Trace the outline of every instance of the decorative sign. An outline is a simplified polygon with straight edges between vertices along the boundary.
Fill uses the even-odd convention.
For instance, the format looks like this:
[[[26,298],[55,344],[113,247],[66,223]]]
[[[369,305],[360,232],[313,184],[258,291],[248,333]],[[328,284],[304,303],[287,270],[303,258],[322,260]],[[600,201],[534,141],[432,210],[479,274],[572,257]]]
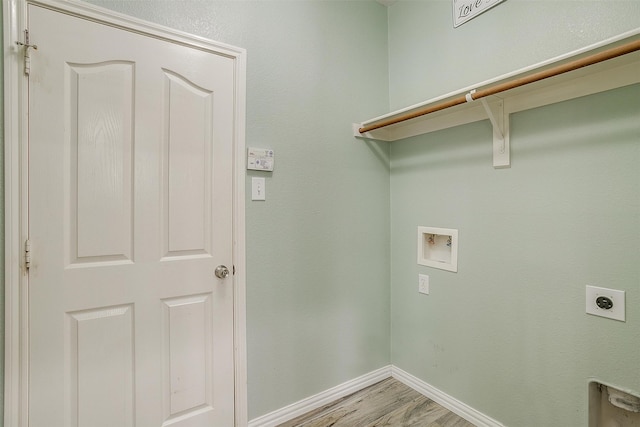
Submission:
[[[453,16],[454,28],[459,26],[494,6],[504,1],[505,0],[452,0],[453,6]]]

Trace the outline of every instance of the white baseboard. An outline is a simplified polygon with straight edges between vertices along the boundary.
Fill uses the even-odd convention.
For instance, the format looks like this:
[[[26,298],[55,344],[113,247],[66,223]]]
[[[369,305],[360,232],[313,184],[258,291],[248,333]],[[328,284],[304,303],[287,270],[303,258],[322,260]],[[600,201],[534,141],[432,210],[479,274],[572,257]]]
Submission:
[[[454,413],[465,419],[478,427],[505,427],[503,424],[495,420],[476,410],[412,375],[392,365],[391,371],[394,378],[417,391],[426,397],[434,401]]]
[[[503,424],[470,407],[427,383],[395,366],[389,365],[305,399],[249,421],[248,427],[274,427],[350,394],[351,394],[387,378],[392,377],[456,414],[478,427],[505,427]]]
[[[310,397],[249,421],[248,427],[273,427],[316,409],[343,397],[358,391],[385,379],[391,377],[391,373],[392,367],[389,365],[354,379]]]

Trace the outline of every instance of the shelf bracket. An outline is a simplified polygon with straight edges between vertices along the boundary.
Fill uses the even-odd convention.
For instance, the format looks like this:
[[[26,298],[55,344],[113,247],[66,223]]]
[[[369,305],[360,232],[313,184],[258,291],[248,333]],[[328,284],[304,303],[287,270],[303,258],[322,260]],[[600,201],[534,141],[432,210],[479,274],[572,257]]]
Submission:
[[[505,136],[503,135],[501,123],[499,123],[495,117],[491,108],[486,100],[483,98],[480,100],[485,110],[492,125],[494,134],[497,138],[503,140]],[[503,109],[501,102],[498,106],[499,110]],[[499,116],[500,118],[500,113]]]
[[[493,164],[494,168],[510,168],[510,163],[509,127],[509,114],[505,112],[504,101],[500,100],[490,105],[485,98],[481,98],[480,100],[492,125],[493,131]],[[468,102],[473,100],[473,93],[476,91],[471,91],[466,97]]]

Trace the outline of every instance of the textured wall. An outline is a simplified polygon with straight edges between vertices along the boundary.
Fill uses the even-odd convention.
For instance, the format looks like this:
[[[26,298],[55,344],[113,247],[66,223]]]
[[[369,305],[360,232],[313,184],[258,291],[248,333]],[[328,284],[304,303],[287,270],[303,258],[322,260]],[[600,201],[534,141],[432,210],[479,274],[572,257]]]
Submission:
[[[452,0],[401,0],[389,8],[389,61],[391,110],[401,108],[521,69],[592,44],[638,27],[640,19],[640,2],[633,0],[507,0],[455,29],[452,22]]]
[[[248,49],[247,145],[276,149],[276,170],[267,176],[267,202],[247,202],[249,402],[252,419],[391,362],[510,426],[585,425],[587,379],[593,377],[640,391],[638,351],[640,318],[633,308],[639,306],[640,188],[637,110],[640,89],[636,86],[517,114],[512,117],[512,169],[496,171],[491,167],[490,127],[485,121],[392,144],[391,190],[389,184],[389,146],[353,142],[348,123],[386,113],[388,106],[398,108],[500,75],[590,44],[638,26],[640,3],[633,1],[507,1],[455,30],[451,26],[451,1],[400,1],[389,8],[389,40],[387,46],[387,11],[370,1],[96,1],[113,10]],[[415,265],[416,225],[460,228],[460,271],[456,274]],[[584,315],[584,287],[587,283],[627,290],[628,321],[624,323]],[[431,274],[432,292],[427,298],[417,296],[417,272]],[[389,328],[389,259],[392,267],[392,332]]]
[[[587,382],[593,377],[640,393],[640,268],[638,264],[640,253],[640,140],[640,84],[511,115],[512,168],[498,171],[492,168],[490,123],[484,121],[391,143],[392,327],[392,363],[508,426],[529,427],[587,425]],[[449,2],[399,2],[389,8],[391,104],[406,105],[426,99],[541,61],[625,31],[640,21],[640,2],[526,2],[509,0],[453,31]],[[456,274],[417,265],[415,251],[418,225],[459,229],[459,270]],[[627,319],[624,323],[585,314],[585,288],[588,284],[627,290]],[[417,273],[431,275],[431,295],[421,297],[417,292]],[[474,49],[491,40],[492,46],[485,60],[479,60]],[[431,78],[417,77],[421,69]],[[555,15],[565,10],[563,21]]]

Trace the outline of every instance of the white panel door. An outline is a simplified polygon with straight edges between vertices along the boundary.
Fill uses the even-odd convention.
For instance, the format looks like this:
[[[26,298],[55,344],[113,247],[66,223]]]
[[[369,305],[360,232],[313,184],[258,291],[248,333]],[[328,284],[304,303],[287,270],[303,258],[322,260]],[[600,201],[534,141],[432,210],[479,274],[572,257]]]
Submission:
[[[234,65],[233,58],[90,21],[29,4],[28,15],[31,40],[38,45],[37,55],[33,52],[29,85],[29,230],[33,259],[29,274],[29,426],[33,427],[150,427],[170,425],[178,427],[231,427],[234,421],[233,296],[232,278],[218,279],[213,275],[217,264],[232,267],[232,178],[234,107]]]

